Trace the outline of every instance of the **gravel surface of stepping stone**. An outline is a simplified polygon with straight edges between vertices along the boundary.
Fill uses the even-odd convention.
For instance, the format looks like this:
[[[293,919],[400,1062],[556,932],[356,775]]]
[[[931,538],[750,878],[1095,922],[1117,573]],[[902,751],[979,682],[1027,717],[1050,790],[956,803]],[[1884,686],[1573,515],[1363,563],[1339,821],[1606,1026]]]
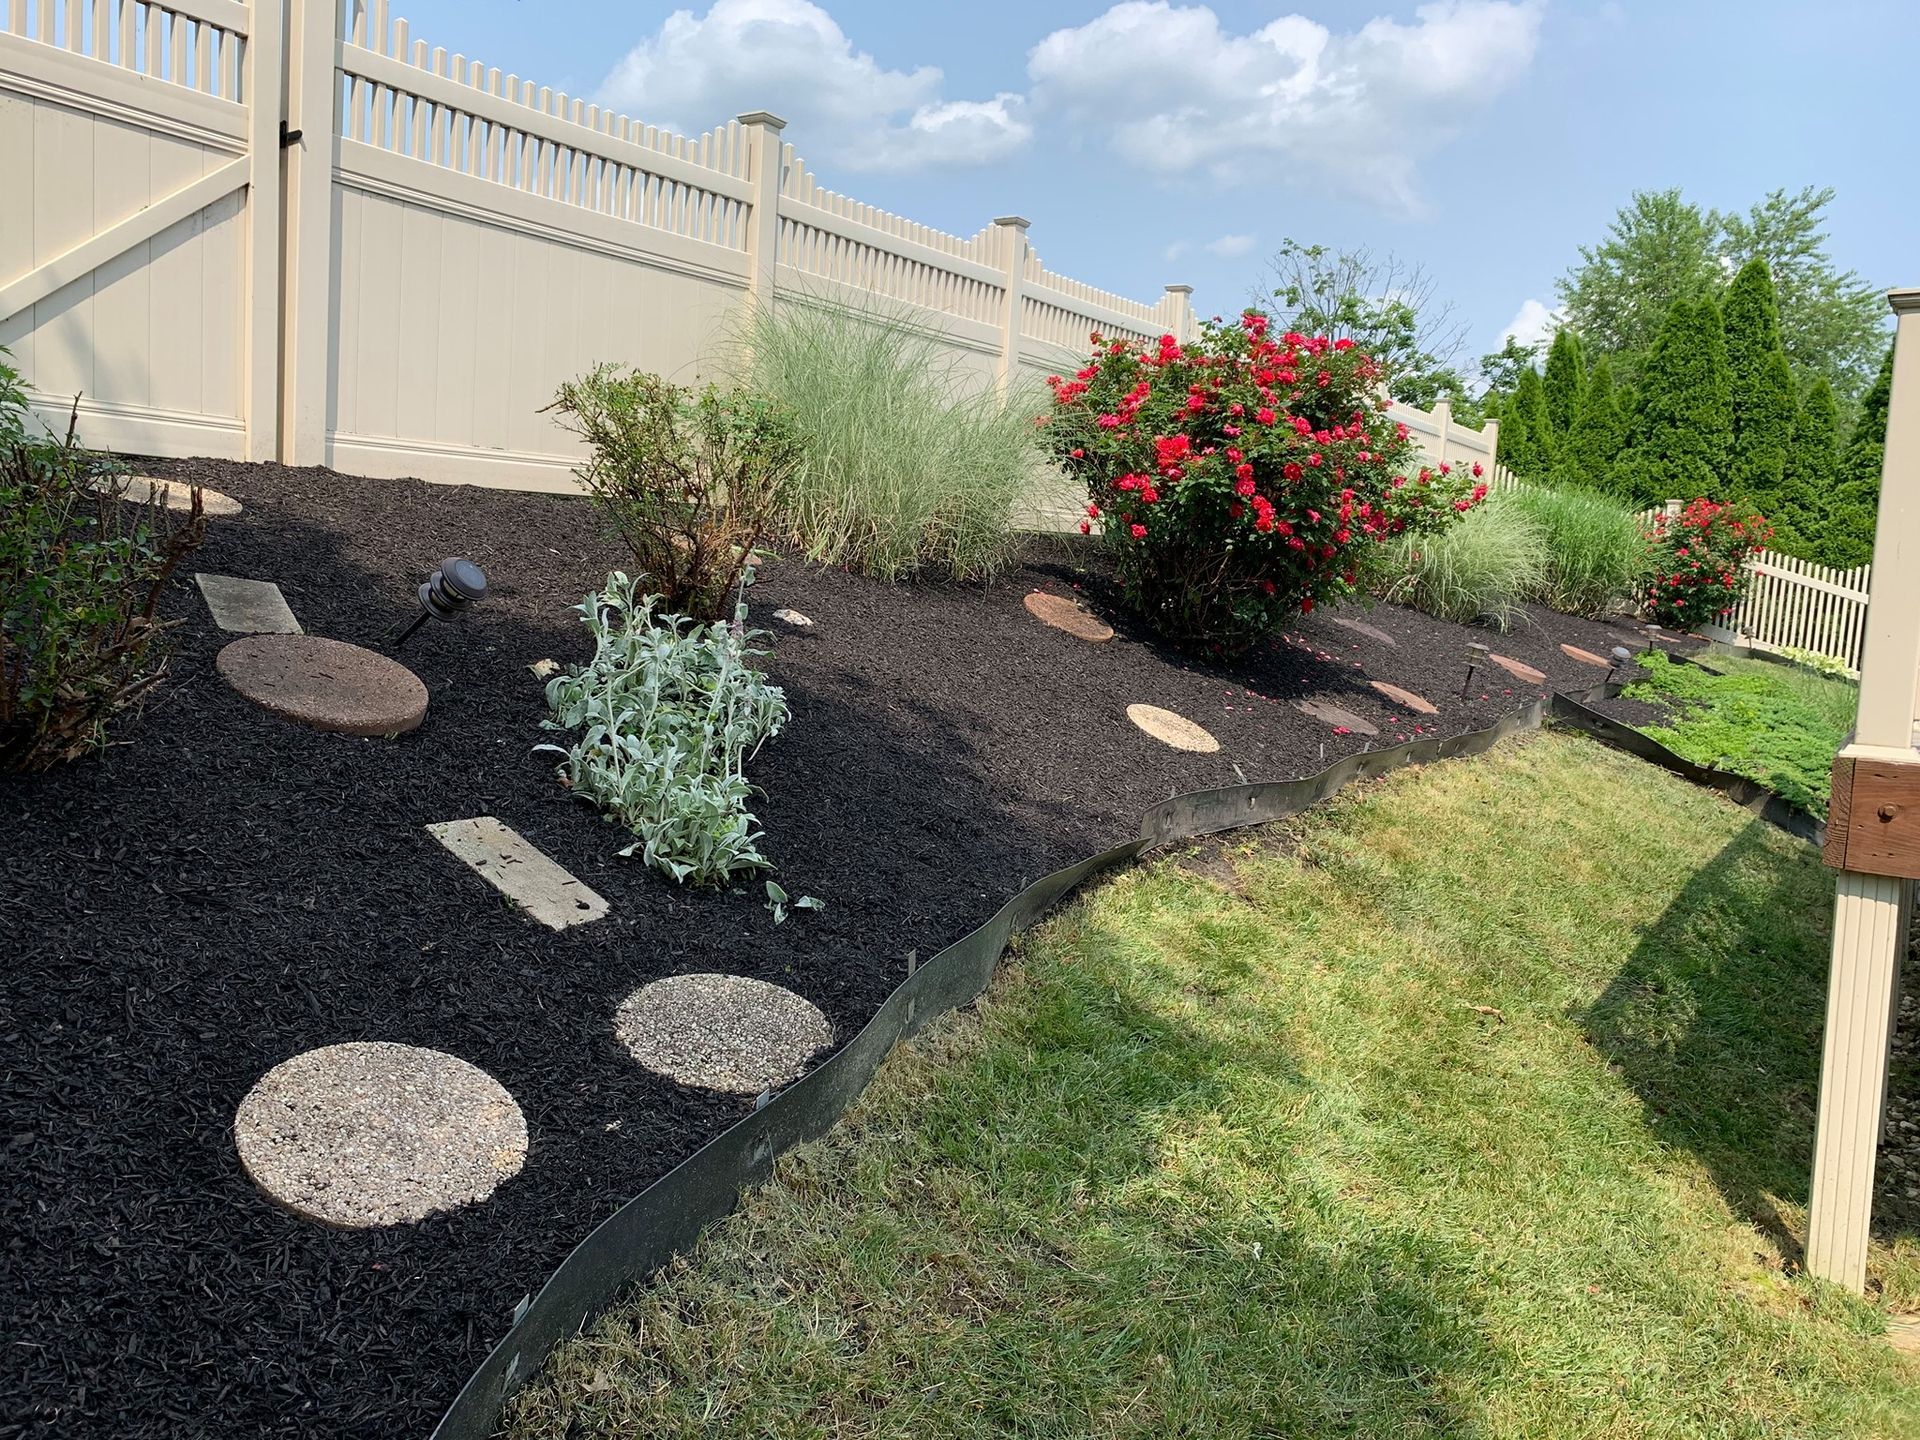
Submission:
[[[1296,709],[1330,726],[1369,736],[1379,735],[1379,728],[1365,719],[1327,701],[1308,699],[1293,702]]]
[[[208,573],[195,573],[195,581],[216,623],[222,630],[240,634],[302,634],[302,629],[276,583]]]
[[[523,1166],[529,1141],[524,1116],[510,1094],[487,1073],[452,1054],[387,1042],[349,1042],[307,1051],[273,1068],[243,1097],[235,1117],[234,1136],[243,1169],[267,1195],[302,1217],[343,1228],[368,1228],[416,1221],[437,1212],[484,1200]]]
[[[1609,669],[1613,666],[1611,661],[1585,649],[1563,642],[1559,648],[1565,654],[1574,660],[1601,668]]]
[[[811,1057],[832,1043],[832,1028],[824,1015],[806,999],[779,986],[746,977],[706,973],[670,977],[641,986],[622,1003],[615,1017],[615,1033],[636,1060],[651,1070],[685,1085],[740,1094],[755,1094],[801,1077]]]
[[[607,901],[495,817],[486,816],[427,825],[428,832],[533,919],[556,931],[600,918],[610,910]]]
[[[1147,704],[1131,704],[1126,711],[1129,720],[1149,736],[1173,748],[1196,753],[1213,753],[1220,749],[1219,742],[1205,729],[1177,713]]]
[[[1393,637],[1384,631],[1366,622],[1331,616],[1333,623],[1355,633],[1392,647],[1397,644]]]
[[[149,503],[157,496],[166,509],[185,512],[191,509],[191,486],[181,482],[142,476],[111,477],[94,487],[98,490],[117,488],[124,482],[123,496],[128,502],[143,505]],[[241,514],[243,506],[230,496],[202,487],[202,512],[209,517],[228,517]]]
[[[1547,678],[1543,672],[1520,661],[1494,653],[1489,653],[1486,658],[1492,663],[1499,666],[1518,679],[1529,684],[1544,684]]]
[[[1432,715],[1439,713],[1437,707],[1418,694],[1383,681],[1370,681],[1371,688],[1398,705],[1419,714]]]
[[[306,635],[256,635],[229,643],[216,657],[217,669],[240,694],[278,716],[321,730],[366,737],[395,735],[416,729],[424,719],[429,699],[424,685],[405,666],[372,651],[338,641]]]
[[[772,611],[772,618],[785,624],[799,628],[812,628],[815,623],[811,618],[800,612],[784,607]]]
[[[1112,628],[1067,598],[1036,590],[1026,596],[1023,603],[1030,613],[1045,623],[1088,642],[1099,643],[1113,639],[1115,633]]]

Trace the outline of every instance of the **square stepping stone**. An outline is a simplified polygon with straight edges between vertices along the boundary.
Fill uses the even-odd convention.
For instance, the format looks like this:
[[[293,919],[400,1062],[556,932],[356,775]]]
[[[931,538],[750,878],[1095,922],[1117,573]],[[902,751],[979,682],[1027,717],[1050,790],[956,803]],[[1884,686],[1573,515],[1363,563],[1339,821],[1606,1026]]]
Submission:
[[[609,912],[608,902],[495,817],[485,816],[428,825],[429,833],[532,918],[556,931],[595,920]]]
[[[197,572],[194,578],[219,629],[238,634],[304,634],[277,585],[272,582]]]

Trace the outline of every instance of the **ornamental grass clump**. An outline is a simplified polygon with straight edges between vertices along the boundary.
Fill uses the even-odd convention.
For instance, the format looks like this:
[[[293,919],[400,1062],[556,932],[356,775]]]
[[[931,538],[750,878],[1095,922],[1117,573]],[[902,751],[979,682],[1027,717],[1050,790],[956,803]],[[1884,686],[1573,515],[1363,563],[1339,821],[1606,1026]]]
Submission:
[[[561,782],[638,837],[619,854],[635,855],[680,882],[717,885],[742,872],[772,868],[758,847],[763,835],[746,805],[756,789],[744,777],[744,766],[789,718],[784,694],[748,662],[766,653],[749,645],[763,633],[724,622],[703,623],[661,610],[660,596],[638,594],[635,580],[615,571],[604,588],[576,608],[595,640],[595,655],[583,669],[550,680],[545,693],[552,715],[544,729],[585,731],[574,744],[537,747],[563,756]]]
[[[667,610],[703,621],[723,619],[757,542],[770,530],[795,472],[799,451],[791,415],[778,404],[748,391],[710,386],[697,393],[646,373],[603,365],[562,386],[550,409],[587,445],[587,461],[574,471],[657,590]]]
[[[62,435],[34,435],[18,373],[0,359],[0,772],[40,770],[104,745],[110,719],[157,684],[165,671],[164,627],[155,614],[168,580],[205,534],[200,492],[194,488],[189,513],[175,518],[156,494],[144,506],[126,501],[127,482],[77,441],[77,407]]]
[[[1658,623],[1684,629],[1720,622],[1744,596],[1750,580],[1743,562],[1764,547],[1772,532],[1767,520],[1748,510],[1701,498],[1693,500],[1677,517],[1659,516],[1649,534],[1652,556],[1644,597],[1646,614]]]
[[[1014,508],[1038,483],[1044,471],[1027,398],[1011,403],[963,367],[942,337],[900,315],[862,312],[808,300],[753,307],[741,336],[747,382],[795,416],[800,458],[781,505],[780,530],[809,560],[892,580],[915,574],[964,579],[987,578],[1006,565],[1016,546]]]
[[[1184,345],[1169,334],[1150,346],[1096,337],[1093,358],[1069,380],[1051,376],[1055,404],[1041,426],[1052,455],[1090,494],[1083,532],[1100,522],[1128,605],[1165,639],[1231,658],[1297,614],[1356,589],[1366,553],[1379,543],[1439,534],[1486,496],[1486,486],[1446,465],[1422,467],[1404,426],[1390,420],[1380,365],[1348,341],[1288,333],[1274,339],[1267,316],[1251,309],[1236,323],[1204,323],[1196,340]]]
[[[1435,533],[1402,536],[1389,547],[1377,572],[1383,598],[1456,623],[1488,622],[1505,631],[1521,613],[1521,600],[1541,589],[1548,570],[1550,550],[1544,531],[1505,494],[1473,509],[1460,523]]]
[[[1576,487],[1520,486],[1500,496],[1498,501],[1531,521],[1544,538],[1546,555],[1541,576],[1526,596],[1558,612],[1600,619],[1638,594],[1645,576],[1651,547],[1638,517],[1627,505],[1606,495]]]

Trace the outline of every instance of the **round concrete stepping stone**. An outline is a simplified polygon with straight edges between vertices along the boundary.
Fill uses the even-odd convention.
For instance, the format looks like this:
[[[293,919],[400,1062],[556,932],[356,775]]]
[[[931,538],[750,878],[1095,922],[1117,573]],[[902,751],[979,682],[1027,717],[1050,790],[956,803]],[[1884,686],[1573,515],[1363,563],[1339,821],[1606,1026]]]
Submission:
[[[1570,644],[1562,643],[1559,647],[1564,654],[1577,661],[1604,669],[1612,669],[1612,662],[1605,658],[1594,653]]]
[[[1213,753],[1220,749],[1219,741],[1203,728],[1177,713],[1147,704],[1131,704],[1126,711],[1129,720],[1149,736],[1173,748],[1196,753]]]
[[[1365,719],[1327,701],[1315,699],[1294,701],[1295,709],[1332,727],[1368,736],[1375,736],[1380,733],[1378,727]]]
[[[670,977],[641,986],[622,1003],[615,1017],[615,1034],[640,1064],[681,1084],[752,1096],[802,1076],[811,1057],[832,1042],[832,1028],[824,1015],[806,999],[779,986],[747,977],[702,973]]]
[[[390,736],[414,730],[424,721],[428,702],[427,689],[413,673],[392,659],[354,645],[310,635],[255,635],[230,643],[217,654],[217,669],[240,694],[278,716],[321,730],[357,736]]]
[[[1333,623],[1350,631],[1391,647],[1398,645],[1393,637],[1382,630],[1365,622],[1332,616]]]
[[[1045,623],[1091,643],[1101,643],[1115,638],[1113,629],[1069,599],[1042,591],[1033,591],[1026,596],[1023,603],[1030,613]]]
[[[343,1228],[368,1228],[416,1221],[434,1213],[484,1200],[524,1165],[528,1142],[526,1122],[512,1096],[487,1073],[457,1057],[434,1050],[384,1042],[349,1042],[307,1051],[273,1068],[242,1098],[235,1119],[235,1142],[244,1171],[267,1195],[304,1218]]]
[[[1383,681],[1370,681],[1371,688],[1398,705],[1419,714],[1430,715],[1439,714],[1437,707],[1419,695],[1405,689]]]
[[[1489,653],[1486,658],[1492,663],[1499,666],[1518,679],[1529,684],[1544,684],[1547,678],[1544,673],[1535,668],[1517,660],[1494,653]]]
[[[129,502],[145,505],[158,498],[167,509],[185,512],[191,509],[191,484],[144,476],[108,477],[94,488],[104,490],[111,486],[116,488],[124,481],[123,497]],[[207,517],[229,517],[242,513],[242,504],[231,497],[202,486],[202,510]]]

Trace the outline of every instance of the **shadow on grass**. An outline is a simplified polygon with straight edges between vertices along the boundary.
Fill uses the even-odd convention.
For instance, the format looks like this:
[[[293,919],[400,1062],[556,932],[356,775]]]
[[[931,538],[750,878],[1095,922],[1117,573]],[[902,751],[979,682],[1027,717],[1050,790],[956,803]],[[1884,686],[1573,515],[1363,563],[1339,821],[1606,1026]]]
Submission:
[[[1804,1208],[1809,1192],[1831,929],[1832,879],[1812,850],[1787,846],[1762,822],[1754,821],[1702,868],[1640,939],[1624,968],[1584,1018],[1588,1034],[1642,1097],[1652,1129],[1664,1142],[1692,1153],[1706,1166],[1730,1207],[1774,1240],[1790,1265],[1803,1263],[1804,1232],[1781,1215],[1780,1204]],[[1876,1206],[1876,1232],[1883,1240],[1918,1232],[1908,1209],[1883,1202]]]

